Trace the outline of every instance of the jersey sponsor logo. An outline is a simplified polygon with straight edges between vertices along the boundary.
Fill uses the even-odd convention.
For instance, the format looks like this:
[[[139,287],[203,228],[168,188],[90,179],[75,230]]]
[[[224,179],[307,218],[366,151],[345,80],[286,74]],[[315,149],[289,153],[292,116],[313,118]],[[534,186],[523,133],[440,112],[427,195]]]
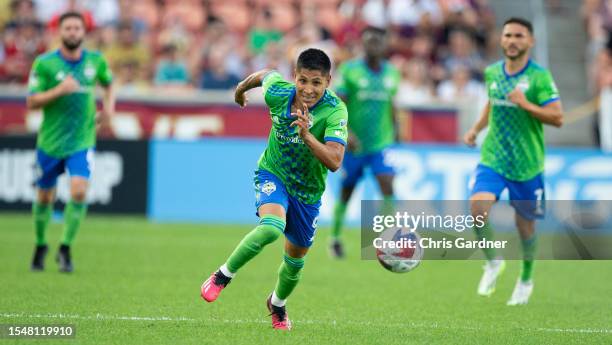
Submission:
[[[376,101],[388,101],[390,98],[388,93],[384,91],[375,91],[365,90],[361,90],[357,92],[357,98],[361,101],[369,100]]]
[[[364,78],[362,78],[358,80],[359,87],[364,88],[368,86],[369,84],[369,83],[368,79]]]
[[[269,196],[275,191],[276,191],[276,186],[274,182],[272,181],[267,181],[262,185],[261,190],[262,192]]]
[[[293,136],[288,136],[283,134],[276,130],[275,135],[276,139],[277,139],[282,142],[287,143],[300,144],[304,144],[303,140],[297,134]]]
[[[514,103],[513,103],[508,100],[504,99],[500,99],[492,98],[490,101],[492,105],[497,106],[513,107],[514,108],[519,107]]]

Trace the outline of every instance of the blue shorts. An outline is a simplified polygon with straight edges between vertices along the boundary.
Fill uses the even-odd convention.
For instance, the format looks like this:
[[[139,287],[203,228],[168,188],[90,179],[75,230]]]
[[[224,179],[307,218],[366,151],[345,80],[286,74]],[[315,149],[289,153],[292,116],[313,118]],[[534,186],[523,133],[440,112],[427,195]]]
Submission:
[[[507,188],[509,192],[509,196],[512,205],[519,214],[524,218],[529,220],[540,219],[544,217],[545,211],[545,198],[543,178],[541,173],[529,180],[520,182],[509,180],[492,169],[479,163],[476,169],[473,179],[473,186],[471,189],[471,195],[481,192],[486,192],[494,194],[498,200],[503,190]]]
[[[93,166],[93,155],[94,151],[93,148],[79,151],[65,158],[56,158],[50,156],[41,150],[37,148],[37,186],[42,189],[50,189],[56,186],[58,177],[67,169],[71,177],[72,176],[79,176],[89,180]]]
[[[394,175],[394,168],[386,162],[385,158],[387,150],[382,150],[380,151],[363,155],[356,155],[348,151],[345,152],[341,173],[342,173],[342,187],[352,187],[356,185],[363,175],[365,168],[369,166],[370,170],[375,176],[380,175]]]
[[[283,206],[286,212],[286,225],[284,233],[287,239],[296,246],[305,247],[310,247],[313,242],[317,226],[317,221],[321,204],[320,200],[317,204],[306,204],[301,202],[293,196],[289,195],[282,181],[276,175],[264,170],[256,170],[254,180],[256,196],[256,211],[262,205],[270,203],[279,204]]]

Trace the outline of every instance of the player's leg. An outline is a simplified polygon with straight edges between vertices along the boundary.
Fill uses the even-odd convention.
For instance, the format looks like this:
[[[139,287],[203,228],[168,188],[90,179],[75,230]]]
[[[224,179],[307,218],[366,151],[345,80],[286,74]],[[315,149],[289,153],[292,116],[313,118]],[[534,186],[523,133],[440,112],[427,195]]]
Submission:
[[[333,257],[340,258],[344,257],[344,249],[341,240],[341,234],[348,203],[356,185],[363,174],[364,162],[364,158],[356,156],[350,152],[346,152],[343,160],[343,164],[341,172],[342,176],[341,186],[342,186],[339,200],[335,203],[332,225],[331,234],[330,253]]]
[[[223,265],[204,282],[201,287],[201,295],[208,303],[216,300],[222,289],[226,287],[238,271],[242,267],[261,252],[264,247],[278,239],[285,230],[287,202],[287,192],[281,181],[271,173],[264,171],[257,171],[255,177],[257,213],[260,217],[259,224],[242,239]]]
[[[537,247],[537,235],[535,229],[535,220],[543,217],[545,208],[544,199],[544,187],[542,175],[540,174],[533,179],[525,182],[517,182],[509,183],[510,198],[515,209],[515,219],[520,238],[523,257],[521,274],[517,281],[515,288],[511,297],[507,304],[510,305],[520,305],[527,304],[534,287],[532,276]]]
[[[470,199],[470,208],[472,216],[476,219],[484,219],[484,225],[481,227],[474,227],[476,237],[480,240],[493,240],[493,230],[489,222],[489,216],[491,208],[497,200],[505,187],[505,182],[502,177],[491,169],[483,165],[479,165],[476,170],[474,176],[472,191]],[[478,286],[478,294],[484,296],[489,296],[494,292],[497,279],[503,272],[505,268],[505,263],[502,258],[497,255],[495,249],[490,248],[483,249],[487,262],[484,267],[484,271]]]
[[[378,183],[383,199],[383,214],[389,214],[394,211],[394,198],[393,181],[395,173],[394,168],[388,163],[386,158],[387,150],[383,150],[374,154],[370,155],[368,164],[369,164],[373,174],[374,174]]]
[[[286,237],[284,257],[278,272],[278,279],[274,290],[267,300],[267,305],[272,317],[272,324],[275,329],[289,330],[292,326],[286,312],[286,301],[297,285],[301,277],[301,272],[304,266],[304,258],[313,242],[316,230],[320,204],[310,205],[302,203],[294,198],[290,196],[287,214],[287,225],[285,233]]]
[[[36,242],[31,267],[32,271],[40,271],[44,269],[44,262],[48,249],[46,234],[52,213],[55,196],[55,188],[58,176],[64,171],[64,161],[49,156],[40,150],[37,150],[37,173],[38,177],[36,183],[38,187],[36,199],[32,206],[32,212],[34,223],[36,238]]]
[[[93,149],[79,151],[66,159],[66,167],[70,175],[70,199],[66,205],[64,211],[64,229],[57,257],[58,262],[60,266],[60,271],[65,272],[73,272],[71,252],[71,247],[85,217],[87,210],[86,196],[93,165]]]

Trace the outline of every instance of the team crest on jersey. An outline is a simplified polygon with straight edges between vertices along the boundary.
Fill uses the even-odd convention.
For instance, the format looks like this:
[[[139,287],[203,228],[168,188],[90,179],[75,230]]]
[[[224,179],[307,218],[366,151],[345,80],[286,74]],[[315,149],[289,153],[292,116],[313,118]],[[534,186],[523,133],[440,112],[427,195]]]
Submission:
[[[358,80],[359,87],[363,88],[367,87],[369,83],[367,79],[366,78],[362,78]]]
[[[55,79],[58,81],[60,81],[64,79],[66,75],[67,74],[63,71],[58,71],[55,76]]]
[[[95,75],[95,70],[91,65],[87,65],[84,70],[84,74],[87,79],[93,79]]]
[[[498,88],[498,86],[496,82],[492,82],[491,87],[490,85],[490,90],[493,91],[497,90]]]
[[[516,86],[517,88],[523,92],[525,92],[529,89],[530,83],[529,84],[529,79],[527,76],[523,76],[518,82]]]
[[[272,122],[276,124],[280,124],[280,120],[278,116],[272,116]]]
[[[394,84],[394,82],[393,78],[389,77],[385,77],[383,81],[383,84],[386,89],[390,89],[393,88]]]
[[[262,185],[261,190],[264,193],[269,196],[276,190],[276,186],[274,182],[270,181],[267,181]]]

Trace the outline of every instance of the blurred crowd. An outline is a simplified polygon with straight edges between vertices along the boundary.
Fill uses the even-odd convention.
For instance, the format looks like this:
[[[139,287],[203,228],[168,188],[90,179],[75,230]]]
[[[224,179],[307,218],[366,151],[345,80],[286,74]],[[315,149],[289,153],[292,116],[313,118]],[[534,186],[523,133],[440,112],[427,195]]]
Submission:
[[[587,56],[587,71],[589,78],[589,91],[594,95],[598,94],[604,87],[612,87],[612,0],[583,0],[582,14],[589,41],[586,54]]]
[[[0,0],[0,83],[25,84],[34,57],[44,51],[57,48],[59,44],[57,33],[59,15],[68,10],[77,10],[85,16],[88,31],[87,48],[103,51],[112,67],[118,87],[122,92],[140,92],[155,88],[180,89],[229,89],[250,72],[263,68],[275,68],[287,77],[291,76],[292,67],[290,63],[305,46],[319,47],[331,56],[335,65],[361,54],[360,33],[366,25],[387,28],[390,34],[389,58],[403,74],[399,101],[408,104],[428,103],[437,100],[452,102],[484,97],[482,78],[483,67],[499,56],[494,14],[487,0],[137,0]]]

